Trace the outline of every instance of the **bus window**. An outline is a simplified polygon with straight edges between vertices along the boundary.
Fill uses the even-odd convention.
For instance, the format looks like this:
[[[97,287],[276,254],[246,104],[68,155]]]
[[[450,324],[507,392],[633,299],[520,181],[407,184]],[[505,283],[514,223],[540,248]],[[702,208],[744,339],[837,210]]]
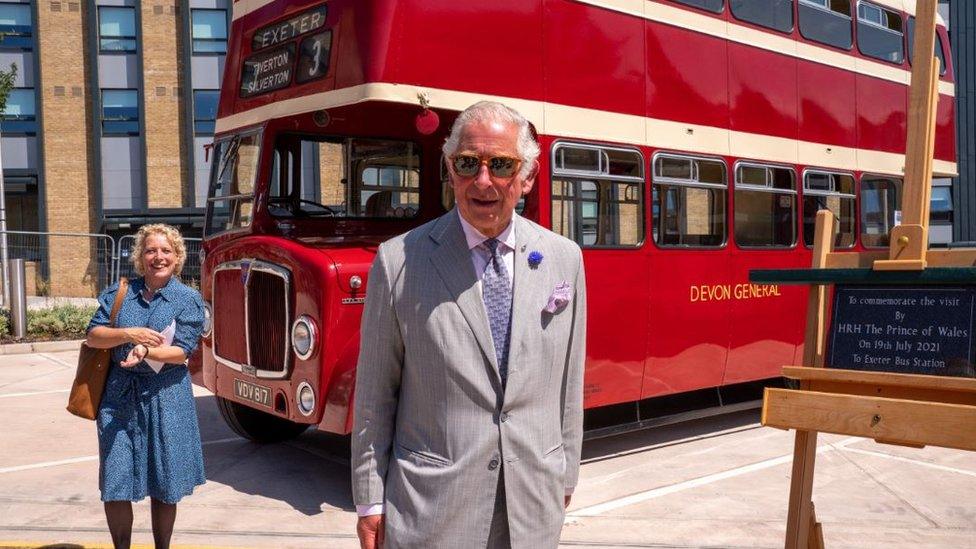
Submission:
[[[207,201],[205,236],[209,237],[224,232],[248,227],[252,221],[254,188],[260,154],[261,133],[242,134],[218,141],[214,147],[214,161],[211,170],[211,184]]]
[[[944,47],[941,36],[942,35],[936,34],[935,55],[939,60],[940,64],[940,75],[945,75],[947,71],[945,58]],[[914,37],[915,17],[909,17],[907,27],[907,42],[909,62],[912,62],[914,50]]]
[[[411,218],[419,214],[420,148],[409,142],[354,138],[350,139],[336,138],[313,139],[296,136],[282,136],[276,147],[276,160],[270,187],[269,212],[276,217]]]
[[[654,234],[655,242],[661,247],[722,247],[727,238],[727,175],[724,161],[667,154],[660,154],[655,157],[653,165]]]
[[[558,143],[553,150],[552,173],[552,230],[573,240],[583,247],[638,247],[643,243],[644,225],[643,192],[644,183],[643,158],[639,151],[570,143]]]
[[[736,166],[735,175],[734,206],[734,235],[736,243],[741,247],[759,248],[782,247],[792,247],[796,242],[796,221],[797,193],[793,169],[749,163],[741,163]]]
[[[853,39],[851,25],[851,0],[799,0],[798,18],[800,32],[804,38],[817,42],[844,49],[850,49],[853,44]]]
[[[951,191],[951,186],[933,186],[931,190],[930,222],[939,222],[952,223],[953,205]]]
[[[793,18],[793,0],[730,0],[730,6],[733,16],[740,20],[777,31],[788,33],[792,31],[794,25]]]
[[[901,64],[904,59],[903,31],[901,15],[896,12],[862,1],[858,5],[857,40],[859,49],[864,55],[892,63]]]
[[[814,238],[816,213],[822,209],[831,210],[835,219],[835,231],[834,248],[848,248],[854,245],[855,206],[854,181],[852,175],[817,171],[807,171],[804,176],[803,209],[803,229],[805,246],[812,247]]]
[[[702,9],[716,13],[721,13],[724,7],[724,0],[672,0],[678,3]]]
[[[866,247],[888,247],[891,228],[895,226],[896,212],[901,209],[902,181],[894,178],[864,175],[861,180],[860,195],[861,236],[862,245]]]

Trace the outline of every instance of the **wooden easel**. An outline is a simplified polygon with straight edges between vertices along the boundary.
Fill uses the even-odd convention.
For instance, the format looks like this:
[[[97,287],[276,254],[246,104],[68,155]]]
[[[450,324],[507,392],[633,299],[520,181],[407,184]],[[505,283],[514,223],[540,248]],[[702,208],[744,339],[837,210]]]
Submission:
[[[752,282],[810,284],[803,367],[784,367],[784,377],[799,380],[799,389],[766,389],[762,415],[762,425],[796,430],[785,547],[789,549],[823,548],[823,532],[811,501],[818,431],[870,438],[879,442],[920,448],[929,445],[976,451],[976,379],[833,369],[824,368],[826,351],[828,287],[835,282],[861,282],[885,284],[940,282],[976,284],[976,249],[928,250],[928,226],[939,70],[937,58],[922,53],[934,51],[937,0],[917,0],[916,8],[915,62],[911,82],[903,205],[903,224],[892,228],[888,252],[833,252],[834,218],[829,210],[817,213],[812,269],[795,271],[752,271]]]

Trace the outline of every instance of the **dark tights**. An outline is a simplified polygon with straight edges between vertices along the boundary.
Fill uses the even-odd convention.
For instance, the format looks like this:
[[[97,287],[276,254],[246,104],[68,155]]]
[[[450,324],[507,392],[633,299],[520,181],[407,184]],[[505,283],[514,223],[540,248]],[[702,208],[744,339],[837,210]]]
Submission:
[[[131,502],[125,501],[112,501],[104,504],[107,521],[115,549],[128,549],[131,544],[131,538],[133,515]],[[175,521],[177,508],[176,504],[168,504],[151,498],[151,514],[153,535],[156,549],[168,549],[169,547]]]

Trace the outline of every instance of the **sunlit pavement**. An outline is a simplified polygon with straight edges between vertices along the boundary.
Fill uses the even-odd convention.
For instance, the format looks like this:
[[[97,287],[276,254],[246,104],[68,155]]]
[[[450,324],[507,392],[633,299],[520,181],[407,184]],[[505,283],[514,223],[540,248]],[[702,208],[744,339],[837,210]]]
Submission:
[[[584,466],[563,533],[563,547],[783,547],[793,433],[758,427],[756,412],[738,414],[589,442],[584,447]],[[358,547],[354,537],[355,515],[350,496],[347,440],[314,431],[286,444],[261,446],[239,439],[224,426],[210,393],[196,387],[208,482],[180,504],[174,545],[181,547]],[[97,488],[97,444],[93,423],[73,417],[64,411],[77,353],[63,352],[0,357],[0,547],[37,547],[62,543],[59,547],[110,547]],[[976,548],[976,454],[935,448],[919,450],[881,445],[860,439],[821,434],[814,497],[828,547]],[[135,543],[152,547],[148,501],[135,505]]]

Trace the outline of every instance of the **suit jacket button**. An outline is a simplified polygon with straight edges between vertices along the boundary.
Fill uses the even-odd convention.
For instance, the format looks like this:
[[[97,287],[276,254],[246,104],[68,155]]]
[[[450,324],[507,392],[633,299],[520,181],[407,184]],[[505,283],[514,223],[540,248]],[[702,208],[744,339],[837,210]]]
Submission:
[[[488,467],[489,470],[496,470],[499,464],[499,460],[496,458],[494,458],[489,462]]]
[[[504,423],[505,421],[506,423],[509,417],[508,414],[503,412],[500,416],[500,421]]]

